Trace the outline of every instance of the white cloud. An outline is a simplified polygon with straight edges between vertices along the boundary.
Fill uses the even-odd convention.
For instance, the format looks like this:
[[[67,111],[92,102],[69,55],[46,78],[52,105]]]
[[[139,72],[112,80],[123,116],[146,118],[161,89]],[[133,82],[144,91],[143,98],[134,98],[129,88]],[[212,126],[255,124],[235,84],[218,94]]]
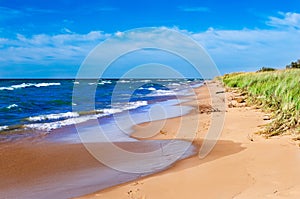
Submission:
[[[218,66],[220,71],[224,73],[235,71],[254,71],[264,66],[279,68],[283,68],[287,64],[295,60],[299,59],[300,45],[300,30],[287,28],[265,29],[253,29],[231,30],[217,30],[213,28],[209,28],[207,31],[194,33],[186,30],[181,30],[175,27],[173,29],[189,36],[206,49],[209,54]],[[140,43],[144,40],[151,40],[154,46],[164,46],[167,48],[178,48],[178,43],[182,44],[182,41],[179,42],[177,38],[172,38],[172,35],[165,34],[161,31],[164,27],[157,30],[158,34],[136,31],[129,34],[131,35],[125,34],[124,39],[134,41],[129,45],[134,46],[134,43]],[[186,49],[183,44],[180,48],[185,48],[185,52],[192,53],[188,47]],[[119,47],[117,42],[115,48]]]
[[[281,29],[271,30],[251,30],[247,29],[241,30],[216,30],[210,29],[203,33],[197,33],[190,35],[206,49],[223,72],[229,72],[233,70],[256,70],[260,67],[264,66],[277,67],[283,67],[291,61],[295,60],[298,58],[300,50],[300,30]]]
[[[300,14],[298,13],[286,12],[288,13],[279,12],[280,17],[269,17],[269,22],[268,20],[267,25],[273,26],[276,27],[289,27],[293,28],[300,29]]]
[[[300,13],[282,13],[283,18],[269,17],[268,24],[276,28],[268,29],[254,29],[232,30],[218,30],[211,27],[207,31],[193,33],[186,30],[181,30],[175,27],[174,29],[192,37],[196,41],[206,49],[222,72],[257,70],[261,66],[279,67],[283,67],[290,62],[299,59],[300,45],[300,37],[299,20]],[[98,44],[111,35],[100,31],[92,31],[86,34],[78,34],[65,32],[65,34],[52,35],[40,34],[29,37],[19,34],[14,39],[6,38],[0,38],[0,66],[9,66],[27,64],[39,65],[62,64],[79,66],[81,62],[90,51]],[[165,39],[167,35],[157,38],[153,38],[154,41],[167,46],[175,45],[176,39]],[[153,34],[147,35],[141,34],[138,32],[130,34],[130,38],[134,38],[141,43],[144,39],[153,37]],[[114,35],[123,39],[127,38],[124,32],[116,32]],[[111,54],[112,49],[106,52]]]
[[[20,34],[17,34],[15,39],[0,38],[0,46],[4,47],[0,51],[2,59],[0,65],[23,64],[33,63],[38,65],[58,63],[59,64],[61,63],[80,64],[80,60],[82,60],[92,48],[93,48],[100,42],[107,38],[110,35],[104,33],[100,31],[92,31],[86,34],[66,34],[52,35],[54,36],[43,34],[34,35],[31,37],[26,37]]]
[[[114,34],[116,35],[114,36],[121,37],[125,34],[123,32],[118,31]]]

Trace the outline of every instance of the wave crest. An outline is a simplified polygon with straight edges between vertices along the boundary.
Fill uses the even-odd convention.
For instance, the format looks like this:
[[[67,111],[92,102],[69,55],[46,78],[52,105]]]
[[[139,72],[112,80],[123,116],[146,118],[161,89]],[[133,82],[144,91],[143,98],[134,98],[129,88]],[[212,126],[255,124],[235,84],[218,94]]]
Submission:
[[[60,83],[21,83],[23,84],[14,85],[7,87],[0,87],[0,90],[12,90],[25,88],[30,87],[38,87],[36,88],[42,87],[55,86],[59,86],[62,84]]]

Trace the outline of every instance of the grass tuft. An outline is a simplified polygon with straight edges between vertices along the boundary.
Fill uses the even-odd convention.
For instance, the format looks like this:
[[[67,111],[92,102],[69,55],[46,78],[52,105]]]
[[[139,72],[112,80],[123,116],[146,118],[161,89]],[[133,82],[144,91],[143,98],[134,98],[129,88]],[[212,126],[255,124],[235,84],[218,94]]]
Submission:
[[[242,92],[246,92],[248,97],[247,102],[254,105],[257,105],[261,108],[270,113],[273,120],[264,132],[268,136],[272,136],[279,135],[285,132],[289,131],[300,134],[300,96],[300,69],[291,69],[289,70],[282,70],[260,73],[236,73],[224,75],[222,79],[225,85],[229,87],[239,88]]]

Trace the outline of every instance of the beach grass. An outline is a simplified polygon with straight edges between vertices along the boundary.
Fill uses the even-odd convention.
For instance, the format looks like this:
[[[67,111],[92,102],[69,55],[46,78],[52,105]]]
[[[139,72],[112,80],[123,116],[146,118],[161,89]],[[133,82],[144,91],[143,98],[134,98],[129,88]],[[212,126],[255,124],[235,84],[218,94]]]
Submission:
[[[266,136],[273,136],[285,133],[287,132],[300,135],[300,69],[289,69],[287,70],[281,70],[266,72],[233,73],[224,75],[222,79],[224,83],[227,87],[237,88],[248,94],[247,103],[252,105],[255,104],[271,114],[272,121],[263,132]]]

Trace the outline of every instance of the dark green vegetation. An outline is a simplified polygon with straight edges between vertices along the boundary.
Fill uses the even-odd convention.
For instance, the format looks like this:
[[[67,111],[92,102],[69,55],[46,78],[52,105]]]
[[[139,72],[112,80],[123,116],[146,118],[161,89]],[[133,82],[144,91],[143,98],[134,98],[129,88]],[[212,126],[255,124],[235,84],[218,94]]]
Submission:
[[[289,133],[295,133],[300,134],[300,69],[290,69],[288,70],[279,70],[270,72],[256,73],[236,73],[224,75],[222,79],[226,86],[231,87],[238,88],[247,93],[247,103],[251,105],[257,105],[271,114],[272,122],[267,127],[263,133],[269,136],[273,136],[288,132]]]
[[[261,69],[256,72],[264,72],[271,71],[275,71],[276,69],[268,67],[262,67]]]
[[[288,65],[287,64],[286,69],[289,69],[298,68],[299,70],[300,66],[300,60],[297,60],[297,62],[290,62],[292,63]]]

